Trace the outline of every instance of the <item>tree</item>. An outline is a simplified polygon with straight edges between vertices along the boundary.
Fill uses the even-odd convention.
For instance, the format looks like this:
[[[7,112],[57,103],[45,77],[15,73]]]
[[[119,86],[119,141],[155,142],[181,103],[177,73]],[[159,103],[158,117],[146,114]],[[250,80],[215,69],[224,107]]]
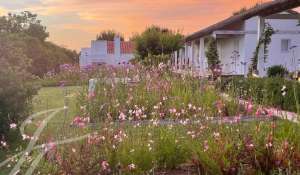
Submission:
[[[107,31],[102,31],[101,33],[96,36],[96,40],[101,40],[114,41],[114,39],[117,35],[118,36],[121,38],[121,41],[124,41],[124,39],[123,35],[113,30],[105,30]]]
[[[174,32],[166,28],[162,28],[157,26],[153,26],[148,28],[142,33],[133,37],[133,41],[135,42],[136,51],[138,59],[143,60],[148,56],[151,55],[168,55],[181,48],[182,46],[183,35],[182,35],[178,32]]]
[[[29,72],[35,75],[42,77],[46,72],[54,70],[58,70],[60,64],[71,63],[78,63],[79,58],[79,54],[75,51],[64,48],[54,44],[46,40],[49,35],[46,31],[46,26],[41,25],[41,21],[37,19],[37,15],[26,11],[19,14],[9,14],[5,16],[0,17],[0,38],[6,38],[9,42],[13,43],[14,47],[21,49],[22,53],[31,60],[31,65],[27,68]]]
[[[46,32],[46,27],[42,25],[40,20],[37,19],[37,15],[32,13],[28,11],[24,11],[19,14],[12,14],[10,13],[6,16],[4,16],[0,17],[0,32],[3,33],[24,33],[30,36],[40,39],[41,41],[45,41],[49,36],[49,32]]]
[[[217,43],[215,38],[211,37],[209,38],[208,39],[208,47],[205,53],[207,58],[208,63],[208,67],[211,71],[214,78],[215,76],[215,75],[219,70],[220,69],[219,66],[220,62],[218,53],[217,48]]]

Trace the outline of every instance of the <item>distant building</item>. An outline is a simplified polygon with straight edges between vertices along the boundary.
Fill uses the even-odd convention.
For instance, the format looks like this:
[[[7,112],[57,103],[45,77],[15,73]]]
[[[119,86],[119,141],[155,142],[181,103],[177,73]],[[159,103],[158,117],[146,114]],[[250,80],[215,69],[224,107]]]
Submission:
[[[121,41],[120,37],[115,37],[114,41],[108,41],[104,40],[92,41],[91,43],[91,47],[89,48],[83,48],[81,49],[80,62],[80,67],[83,68],[87,66],[94,65],[107,65],[116,66],[125,64],[129,64],[129,62],[134,56],[133,51],[134,53],[134,46],[133,42],[129,41]]]
[[[174,53],[172,62],[175,68],[181,70],[191,70],[199,73],[200,76],[208,76],[209,74],[207,60],[205,53],[209,37],[214,37],[217,42],[217,46],[223,75],[247,75],[259,38],[261,37],[267,23],[271,25],[275,31],[275,33],[272,37],[272,41],[268,48],[268,56],[267,60],[264,60],[264,56],[263,49],[259,50],[258,67],[259,76],[265,76],[269,67],[276,65],[281,65],[288,69],[290,72],[299,71],[300,69],[300,28],[299,23],[300,15],[297,11],[290,10],[300,5],[300,0],[275,0],[260,5],[230,17],[213,25],[196,32],[190,35],[186,36],[184,47]]]

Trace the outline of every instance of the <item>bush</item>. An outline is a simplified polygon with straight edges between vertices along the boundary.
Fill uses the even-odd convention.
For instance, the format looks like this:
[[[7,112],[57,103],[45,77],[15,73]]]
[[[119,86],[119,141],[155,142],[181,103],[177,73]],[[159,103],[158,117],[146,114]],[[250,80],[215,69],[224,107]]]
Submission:
[[[297,109],[297,105],[300,101],[300,84],[295,81],[286,80],[282,78],[278,77],[273,77],[271,78],[233,78],[229,80],[224,81],[221,85],[222,85],[221,89],[228,92],[232,95],[236,97],[253,101],[257,104],[270,106],[279,108],[285,110],[296,112],[300,112]],[[286,93],[281,91],[286,86]]]
[[[287,69],[285,68],[281,65],[277,65],[273,66],[269,68],[268,68],[267,72],[267,76],[270,77],[285,77],[288,73]]]
[[[24,55],[23,55],[21,50],[15,47],[13,43],[0,37],[0,75],[0,141],[8,134],[9,128],[10,123],[17,123],[25,118],[29,111],[30,107],[31,99],[36,92],[35,86],[31,83],[33,78],[26,70],[30,64],[29,59]]]

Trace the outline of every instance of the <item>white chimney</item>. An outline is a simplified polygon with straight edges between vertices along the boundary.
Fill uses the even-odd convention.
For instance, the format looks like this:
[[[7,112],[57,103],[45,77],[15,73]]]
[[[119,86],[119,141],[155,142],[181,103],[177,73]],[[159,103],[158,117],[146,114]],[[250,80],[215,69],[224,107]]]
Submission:
[[[117,35],[114,39],[114,50],[115,58],[119,60],[121,56],[121,38],[118,36]]]

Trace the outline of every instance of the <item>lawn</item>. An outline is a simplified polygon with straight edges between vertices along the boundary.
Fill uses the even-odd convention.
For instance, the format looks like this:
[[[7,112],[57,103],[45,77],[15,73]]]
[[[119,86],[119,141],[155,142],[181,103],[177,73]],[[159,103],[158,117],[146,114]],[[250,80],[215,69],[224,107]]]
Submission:
[[[43,144],[46,140],[50,139],[57,139],[62,137],[62,131],[64,133],[68,132],[69,124],[72,120],[75,114],[75,102],[76,104],[75,98],[77,92],[82,88],[75,86],[69,86],[67,87],[46,87],[39,90],[38,94],[34,97],[33,102],[33,114],[42,111],[55,108],[59,108],[64,107],[65,102],[70,107],[67,113],[62,112],[55,116],[48,124],[42,133],[42,134],[38,143]],[[4,150],[0,150],[0,162],[20,151],[25,149],[26,145],[27,145],[28,141],[23,141],[21,136],[18,134],[19,130],[15,130],[10,132],[9,138],[14,138],[10,140],[10,145],[8,149]],[[31,136],[36,129],[38,125],[48,114],[45,114],[34,120],[33,119],[31,124],[25,127],[25,133]],[[0,175],[8,174],[8,169],[0,169]]]

